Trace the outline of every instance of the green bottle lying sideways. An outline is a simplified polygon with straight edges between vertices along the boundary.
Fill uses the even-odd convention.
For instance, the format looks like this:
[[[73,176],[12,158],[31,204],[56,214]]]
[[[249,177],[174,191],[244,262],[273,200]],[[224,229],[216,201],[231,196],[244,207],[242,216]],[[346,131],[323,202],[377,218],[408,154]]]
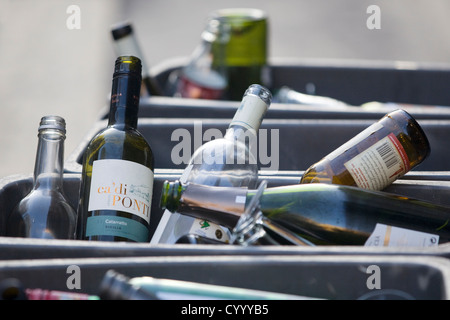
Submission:
[[[317,245],[355,245],[378,246],[405,246],[428,247],[448,242],[450,238],[450,208],[419,200],[396,195],[380,191],[372,191],[350,186],[323,184],[290,185],[265,189],[259,198],[259,208],[262,215],[252,218],[246,210],[257,191],[243,188],[205,186],[191,183],[183,184],[178,181],[172,182],[166,181],[163,187],[160,206],[171,211],[204,219],[232,228],[246,220],[259,219],[260,221],[254,221],[254,225],[270,225],[274,223],[294,234]]]

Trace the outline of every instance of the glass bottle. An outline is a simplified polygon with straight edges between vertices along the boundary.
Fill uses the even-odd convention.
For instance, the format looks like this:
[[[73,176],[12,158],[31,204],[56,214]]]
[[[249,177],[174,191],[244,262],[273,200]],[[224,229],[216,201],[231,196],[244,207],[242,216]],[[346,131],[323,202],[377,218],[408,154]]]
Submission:
[[[269,69],[267,65],[268,39],[268,19],[267,15],[263,10],[252,8],[227,8],[215,11],[210,14],[211,21],[217,21],[224,33],[224,37],[227,41],[221,45],[220,49],[224,51],[226,74],[228,85],[226,92],[227,99],[237,101],[241,99],[240,93],[244,91],[248,86],[254,83],[258,83],[268,87],[270,86],[270,80]],[[214,42],[214,46],[219,45]],[[214,48],[216,52],[219,48]]]
[[[75,235],[76,219],[76,213],[64,193],[63,186],[63,175],[64,143],[66,131],[64,119],[58,116],[46,116],[41,118],[40,125],[38,131],[38,144],[34,172],[33,189],[17,205],[11,213],[7,223],[7,236],[34,238],[59,239],[73,239]]]
[[[122,22],[110,28],[113,40],[116,56],[125,56],[129,55],[138,57],[141,61],[142,69],[141,96],[162,96],[163,92],[157,81],[151,76],[149,67],[146,63],[131,23],[127,22]]]
[[[243,188],[205,186],[192,183],[184,184],[176,180],[175,182],[165,182],[162,192],[160,206],[172,212],[203,218],[233,229],[238,224],[243,231],[243,225],[252,226],[248,230],[254,233],[253,226],[262,225],[276,232],[269,224],[273,223],[317,245],[374,245],[378,238],[377,245],[396,246],[433,246],[450,241],[450,208],[424,201],[379,191],[368,190],[350,186],[327,184],[305,184],[291,185],[254,190]],[[259,210],[254,210],[245,215],[246,209],[259,191]]]
[[[121,56],[116,59],[112,85],[112,92],[108,125],[91,140],[84,153],[83,159],[79,208],[78,213],[77,238],[87,240],[148,242],[151,203],[152,199],[154,160],[152,150],[145,138],[137,129],[139,101],[139,92],[141,84],[141,64],[138,58],[131,56]]]
[[[250,86],[245,92],[240,106],[236,112],[223,138],[212,140],[204,144],[194,152],[180,180],[184,182],[193,182],[206,185],[217,186],[229,186],[238,187],[243,186],[256,187],[258,176],[258,166],[256,153],[257,133],[265,114],[271,103],[271,92],[259,84]],[[210,222],[167,212],[163,214],[161,221],[152,239],[152,243],[174,243],[182,236],[190,233],[197,234],[225,242],[229,240],[229,230],[223,228]]]
[[[201,42],[194,51],[187,65],[183,67],[178,77],[172,74],[170,83],[178,81],[178,85],[175,96],[179,96],[187,98],[224,99],[239,101],[242,93],[252,84],[257,83],[267,86],[271,83],[268,73],[267,60],[267,16],[263,10],[242,8],[231,8],[214,11],[210,14],[201,38]]]
[[[146,276],[130,278],[113,270],[108,270],[101,282],[100,287],[100,296],[102,300],[204,300],[281,300],[299,300],[314,299],[307,297],[281,293],[257,290],[219,285],[207,284],[196,282],[157,278]],[[269,310],[264,309],[264,314]]]
[[[292,89],[286,86],[281,87],[274,96],[274,102],[281,103],[298,104],[312,106],[319,106],[342,107],[348,107],[349,105],[344,102],[338,100],[333,98],[322,96],[312,95],[299,92]]]
[[[178,97],[198,99],[211,99],[215,100],[224,98],[225,90],[227,86],[227,79],[225,71],[224,50],[223,51],[224,39],[224,33],[221,26],[215,21],[210,20],[207,24],[201,35],[201,41],[192,54],[188,64],[182,68],[178,76],[171,75],[172,81],[176,81],[176,90],[174,96]]]
[[[412,116],[403,110],[399,109],[389,113],[380,120],[372,125],[307,169],[300,180],[300,184],[311,183],[328,183],[355,186],[366,189],[381,190],[421,163],[430,154],[430,146],[424,131]]]

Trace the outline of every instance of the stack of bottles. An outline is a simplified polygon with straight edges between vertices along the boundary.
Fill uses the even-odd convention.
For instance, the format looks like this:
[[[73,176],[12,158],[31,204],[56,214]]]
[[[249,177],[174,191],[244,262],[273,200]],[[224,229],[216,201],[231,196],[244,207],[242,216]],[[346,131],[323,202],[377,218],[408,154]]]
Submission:
[[[424,201],[388,194],[383,190],[425,160],[430,152],[429,142],[423,130],[414,118],[401,108],[392,111],[307,169],[295,185],[271,187],[260,181],[256,151],[259,128],[272,101],[326,105],[346,105],[328,97],[308,96],[283,87],[274,97],[265,85],[267,15],[260,10],[244,9],[215,11],[210,17],[202,37],[202,42],[189,63],[176,75],[175,93],[183,97],[240,99],[240,104],[223,138],[209,141],[196,150],[179,180],[164,183],[160,205],[164,212],[154,234],[150,234],[155,165],[151,145],[137,128],[140,96],[164,94],[149,73],[130,23],[113,27],[112,33],[118,56],[114,66],[108,123],[89,143],[83,155],[79,200],[76,210],[69,204],[63,190],[63,156],[65,133],[65,120],[58,116],[43,117],[38,130],[39,134],[33,188],[17,205],[7,220],[7,235],[32,238],[75,239],[94,241],[118,241],[174,244],[178,243],[319,245],[324,244],[353,245],[400,245],[431,246],[449,241],[449,208]],[[218,88],[205,88],[206,83],[214,86],[220,82]]]

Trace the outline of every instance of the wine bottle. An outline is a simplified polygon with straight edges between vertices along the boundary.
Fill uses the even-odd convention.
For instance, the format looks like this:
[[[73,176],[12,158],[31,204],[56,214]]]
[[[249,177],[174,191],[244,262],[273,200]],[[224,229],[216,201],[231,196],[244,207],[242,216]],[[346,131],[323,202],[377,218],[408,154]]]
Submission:
[[[130,278],[113,270],[108,270],[101,282],[100,287],[100,296],[102,300],[200,300],[236,300],[305,300],[316,299],[308,297],[267,291],[200,283],[196,282],[157,278],[145,276]]]
[[[214,51],[223,50],[224,62],[226,69],[226,77],[228,82],[228,86],[226,90],[226,97],[230,100],[239,101],[241,98],[240,93],[245,91],[248,86],[254,83],[258,83],[268,87],[270,86],[270,80],[269,69],[267,65],[268,37],[268,16],[263,10],[251,8],[228,8],[216,10],[210,14],[210,19],[219,25],[224,34],[223,38],[228,40],[224,43],[214,43]]]
[[[94,136],[84,152],[83,159],[78,217],[77,238],[89,240],[112,241],[126,241],[145,242],[149,241],[149,225],[153,186],[154,159],[151,147],[137,128],[139,101],[139,92],[141,84],[141,64],[139,58],[131,56],[122,56],[117,58],[113,77],[109,118],[107,127]]]
[[[72,207],[65,194],[63,188],[63,176],[64,142],[66,135],[66,127],[65,120],[58,116],[46,116],[41,118],[38,133],[38,144],[34,172],[33,186],[31,191],[18,203],[10,214],[7,223],[6,232],[8,236],[34,238],[59,239],[74,239],[75,235],[76,219],[76,212]]]
[[[131,23],[127,22],[122,22],[111,27],[111,30],[116,56],[125,56],[129,55],[138,57],[141,61],[142,69],[141,96],[162,96],[163,92],[156,79],[151,76],[149,67],[146,63],[140,47],[137,40]]]
[[[430,146],[424,131],[412,116],[403,110],[399,109],[389,113],[372,125],[307,169],[300,180],[300,184],[311,183],[327,183],[347,185],[373,190],[382,190],[393,182],[424,161],[430,153]]]
[[[204,144],[194,152],[180,180],[184,182],[193,182],[206,185],[217,186],[229,186],[238,187],[243,186],[256,187],[258,176],[258,166],[256,153],[257,133],[265,114],[271,103],[271,92],[262,86],[254,84],[250,86],[245,92],[240,106],[236,112],[223,138],[212,140]],[[183,235],[191,233],[225,242],[229,241],[229,230],[213,224],[206,220],[200,220],[176,214],[165,212],[152,239],[152,243],[174,243]]]
[[[193,52],[187,65],[182,68],[177,76],[171,75],[175,84],[176,88],[174,96],[179,97],[197,99],[209,99],[216,100],[224,98],[225,90],[227,86],[227,77],[225,71],[224,53],[222,48],[224,40],[222,28],[219,24],[209,21],[206,25],[204,30],[201,35],[201,41]]]
[[[431,246],[450,241],[450,208],[428,202],[379,191],[368,190],[351,186],[328,184],[299,184],[268,188],[263,191],[259,199],[259,211],[262,215],[262,221],[273,222],[315,244],[344,245],[373,245],[375,235],[383,245],[396,246]],[[250,216],[242,215],[257,191],[243,188],[205,186],[192,183],[184,184],[178,181],[170,182],[166,181],[163,187],[160,206],[170,211],[209,220],[227,227],[233,228],[240,223],[240,219],[246,220],[248,225],[257,224],[258,215]],[[385,229],[384,234],[380,237],[379,231]]]

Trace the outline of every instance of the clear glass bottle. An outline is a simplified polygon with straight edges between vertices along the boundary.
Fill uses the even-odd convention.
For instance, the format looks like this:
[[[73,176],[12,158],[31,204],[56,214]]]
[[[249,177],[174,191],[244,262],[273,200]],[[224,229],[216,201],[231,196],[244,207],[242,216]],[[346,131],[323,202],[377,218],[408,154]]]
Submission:
[[[258,176],[258,165],[256,153],[257,133],[265,114],[271,103],[271,92],[264,87],[255,84],[250,86],[245,92],[241,103],[223,138],[212,140],[204,144],[194,152],[180,180],[184,182],[193,182],[206,185],[217,186],[231,186],[238,187],[243,186],[256,187]],[[182,236],[190,233],[197,234],[225,242],[229,240],[229,230],[204,220],[200,220],[167,212],[163,214],[161,221],[152,239],[152,243],[174,243]]]
[[[111,30],[116,56],[136,56],[141,60],[142,68],[141,96],[162,96],[163,92],[157,80],[151,76],[149,67],[146,63],[131,23],[129,22],[122,22],[111,27]]]
[[[393,182],[424,161],[430,152],[430,146],[424,131],[413,117],[404,110],[399,109],[389,113],[380,120],[372,125],[307,169],[300,180],[300,184],[311,183],[327,183],[347,185],[374,190],[382,190]]]
[[[117,57],[112,84],[112,92],[108,125],[91,140],[84,153],[83,159],[79,206],[78,211],[77,238],[88,240],[111,241],[149,242],[149,234],[150,212],[153,192],[154,168],[154,162],[153,153],[150,146],[144,137],[137,129],[139,101],[139,92],[141,85],[141,65],[138,57],[128,56]]]
[[[397,246],[433,246],[450,241],[450,208],[428,202],[379,191],[367,190],[350,186],[327,184],[305,184],[291,185],[254,190],[243,188],[205,186],[192,183],[184,184],[176,180],[175,182],[165,182],[162,192],[160,206],[170,211],[209,220],[230,228],[238,226],[239,232],[245,232],[258,238],[257,232],[262,226],[277,234],[277,230],[271,227],[271,224],[277,225],[304,239],[318,245],[374,245]],[[251,205],[254,196],[259,197],[255,210],[245,210]],[[247,240],[251,238],[246,234]]]
[[[174,96],[178,97],[198,99],[211,99],[215,100],[224,98],[225,90],[227,86],[227,79],[225,70],[224,51],[222,47],[225,41],[222,26],[215,21],[210,20],[207,24],[201,35],[201,41],[192,54],[188,64],[182,68],[177,78],[171,81],[176,81],[176,90]]]
[[[63,187],[64,153],[64,142],[66,135],[65,120],[58,116],[46,116],[41,119],[38,131],[38,144],[35,163],[33,187],[29,194],[20,201],[9,216],[7,224],[7,235],[17,237],[56,239],[74,239],[75,235],[76,219],[76,213],[64,193]]]
[[[210,14],[201,38],[201,42],[194,51],[187,65],[182,68],[178,76],[172,74],[168,85],[173,87],[173,83],[178,82],[175,96],[188,98],[241,100],[241,93],[252,84],[257,83],[267,86],[271,83],[267,65],[267,15],[262,11],[257,9],[237,8],[216,10]]]
[[[315,106],[344,107],[348,107],[349,105],[343,102],[333,98],[322,96],[312,95],[299,92],[292,89],[286,86],[281,87],[274,96],[274,102],[279,103],[299,104],[302,105]]]

